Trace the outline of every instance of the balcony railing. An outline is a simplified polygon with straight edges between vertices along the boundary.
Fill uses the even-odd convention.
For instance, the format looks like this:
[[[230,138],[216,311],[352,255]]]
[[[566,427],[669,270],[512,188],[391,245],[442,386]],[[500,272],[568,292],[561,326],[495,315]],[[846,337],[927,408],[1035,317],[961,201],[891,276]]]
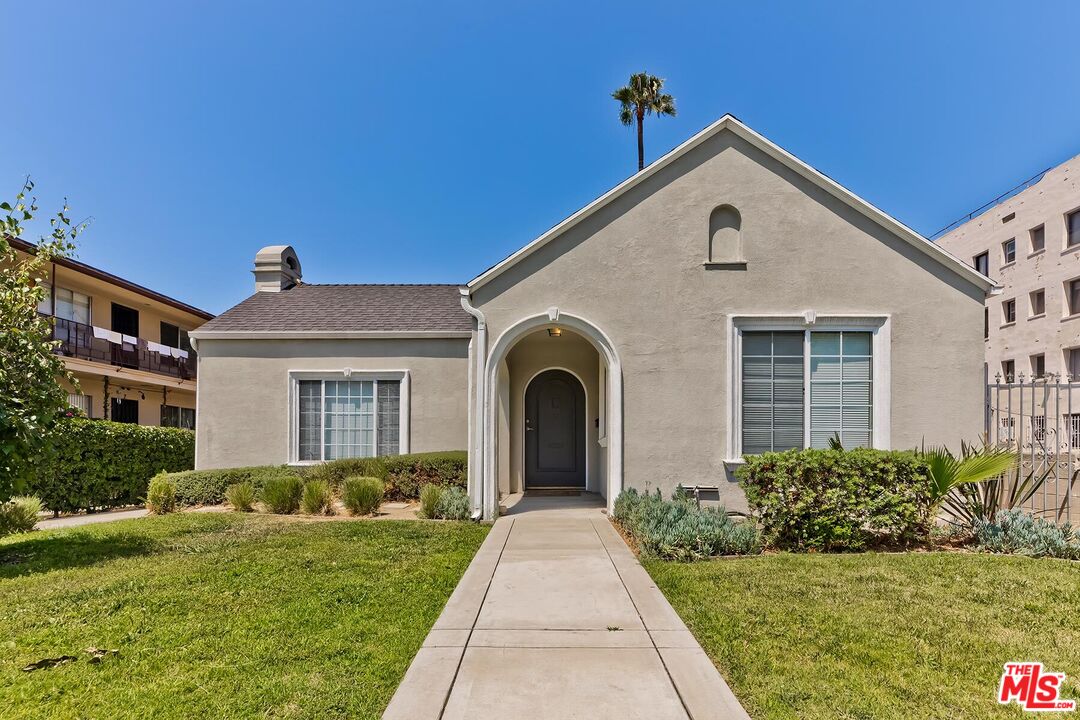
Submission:
[[[146,340],[137,337],[135,343],[116,343],[104,338],[95,337],[93,326],[57,317],[51,317],[53,324],[53,338],[59,342],[56,352],[60,355],[155,373],[181,379],[195,379],[197,363],[192,353],[189,358],[175,357],[169,354],[151,351]]]

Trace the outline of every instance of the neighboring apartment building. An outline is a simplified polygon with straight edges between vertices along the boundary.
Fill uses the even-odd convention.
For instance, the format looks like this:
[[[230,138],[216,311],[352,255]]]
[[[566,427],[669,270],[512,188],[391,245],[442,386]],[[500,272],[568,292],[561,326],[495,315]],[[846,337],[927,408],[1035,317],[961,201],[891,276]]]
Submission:
[[[1000,294],[987,296],[984,320],[985,356],[991,383],[999,376],[1002,382],[1050,375],[1080,380],[1080,155],[1028,182],[1024,188],[944,234],[936,241],[940,246],[998,282],[1002,287]]]
[[[54,318],[54,339],[61,341],[56,351],[64,357],[65,364],[78,380],[81,393],[62,380],[69,393],[69,402],[89,417],[141,424],[195,428],[196,358],[187,334],[215,316],[209,313],[74,259],[62,258],[52,263],[49,272],[49,294],[38,310]],[[21,253],[34,253],[35,245],[15,238],[11,244]]]

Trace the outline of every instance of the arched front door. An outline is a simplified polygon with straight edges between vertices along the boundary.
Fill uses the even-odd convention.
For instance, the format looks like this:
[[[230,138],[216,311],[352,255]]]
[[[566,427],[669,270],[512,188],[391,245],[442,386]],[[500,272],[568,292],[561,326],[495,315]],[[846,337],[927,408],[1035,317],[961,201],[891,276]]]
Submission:
[[[564,370],[548,370],[537,375],[528,385],[525,396],[525,488],[585,488],[586,481],[585,422],[585,391],[578,379]]]

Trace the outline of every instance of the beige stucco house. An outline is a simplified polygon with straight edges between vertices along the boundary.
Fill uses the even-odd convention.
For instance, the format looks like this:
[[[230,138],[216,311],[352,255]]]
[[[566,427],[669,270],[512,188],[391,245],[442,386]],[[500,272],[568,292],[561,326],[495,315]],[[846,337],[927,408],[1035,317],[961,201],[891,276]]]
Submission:
[[[501,495],[532,488],[571,488],[598,492],[611,503],[623,487],[669,491],[679,483],[713,492],[731,508],[745,505],[731,472],[746,453],[824,445],[837,432],[846,446],[909,448],[925,442],[956,444],[981,433],[983,301],[993,282],[728,115],[465,285],[309,285],[302,282],[300,261],[291,246],[266,247],[256,257],[256,294],[193,333],[200,354],[196,466],[205,468],[255,464],[320,462],[334,457],[467,448],[470,454],[470,492],[477,516],[494,517]]]

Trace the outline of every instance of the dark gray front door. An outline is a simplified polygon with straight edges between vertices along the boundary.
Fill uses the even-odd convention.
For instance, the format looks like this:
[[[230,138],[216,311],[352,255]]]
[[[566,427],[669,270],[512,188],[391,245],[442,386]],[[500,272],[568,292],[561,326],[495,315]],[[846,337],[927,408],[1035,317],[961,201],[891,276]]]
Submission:
[[[560,370],[548,370],[536,376],[526,389],[525,402],[525,488],[585,488],[585,394],[581,383],[570,373]]]

